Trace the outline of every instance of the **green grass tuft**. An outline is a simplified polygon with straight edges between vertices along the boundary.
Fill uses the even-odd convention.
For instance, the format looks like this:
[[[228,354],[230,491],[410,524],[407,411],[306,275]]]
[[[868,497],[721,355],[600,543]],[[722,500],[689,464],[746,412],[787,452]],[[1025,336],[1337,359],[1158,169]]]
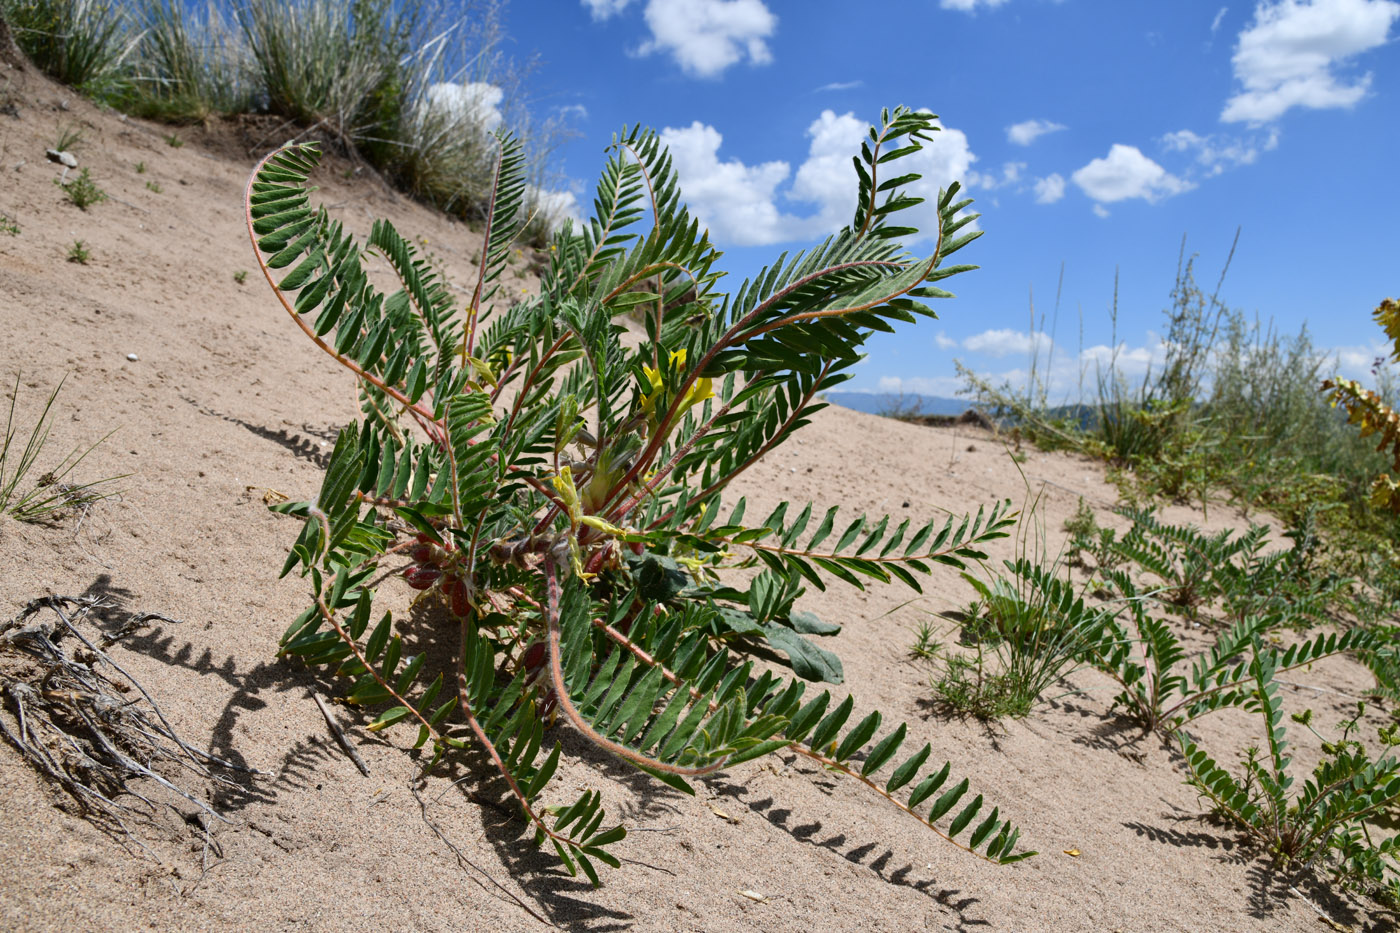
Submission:
[[[27,491],[22,491],[26,478],[34,471],[49,437],[52,407],[63,385],[62,380],[49,396],[21,448],[16,442],[20,430],[15,422],[15,411],[19,393],[20,376],[16,374],[11,393],[5,429],[0,441],[0,515],[9,515],[19,520],[33,522],[55,518],[63,511],[70,508],[81,509],[112,494],[104,485],[122,477],[112,477],[76,484],[65,481],[83,461],[106,437],[86,448],[76,448],[39,477]]]

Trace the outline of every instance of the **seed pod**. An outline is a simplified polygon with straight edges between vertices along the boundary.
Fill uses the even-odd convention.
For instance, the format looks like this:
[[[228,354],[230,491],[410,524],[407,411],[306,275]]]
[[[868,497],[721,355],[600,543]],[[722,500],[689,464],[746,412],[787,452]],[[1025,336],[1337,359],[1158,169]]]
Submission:
[[[522,658],[522,665],[528,670],[535,671],[543,668],[547,657],[547,650],[544,642],[537,642],[528,647]]]
[[[419,590],[425,590],[431,587],[442,576],[442,571],[436,567],[417,565],[407,568],[404,572],[405,579],[412,588]]]
[[[550,688],[538,702],[537,711],[537,716],[548,724],[552,724],[553,720],[553,715],[557,706],[558,698],[555,690]]]
[[[448,601],[449,608],[452,614],[460,618],[469,615],[471,608],[467,587],[462,578],[458,576],[452,575],[445,578],[441,588],[444,595]]]

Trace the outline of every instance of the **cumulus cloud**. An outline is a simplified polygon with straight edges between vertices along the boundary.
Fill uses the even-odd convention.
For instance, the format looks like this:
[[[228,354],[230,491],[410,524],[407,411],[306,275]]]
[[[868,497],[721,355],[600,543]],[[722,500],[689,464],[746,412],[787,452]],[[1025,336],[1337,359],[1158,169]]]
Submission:
[[[1150,203],[1190,190],[1195,185],[1173,175],[1142,153],[1138,148],[1121,144],[1114,144],[1106,158],[1097,158],[1074,172],[1071,177],[1075,184],[1091,198],[1101,204],[1136,198],[1144,199]]]
[[[850,112],[839,116],[828,108],[809,127],[807,131],[811,141],[807,158],[798,169],[788,196],[793,200],[817,205],[817,214],[806,222],[794,224],[794,230],[805,230],[808,237],[836,231],[851,219],[855,205],[855,174],[850,159],[868,125]]]
[[[669,54],[686,73],[700,77],[716,77],[729,67],[745,60],[757,65],[770,63],[771,55],[766,41],[775,31],[778,19],[761,0],[649,0],[643,14],[652,36],[639,47],[638,54],[645,55],[661,52]]]
[[[1007,162],[1002,165],[1002,174],[982,173],[969,169],[964,180],[966,184],[989,190],[1012,186],[1018,186],[1021,181],[1022,172],[1027,168],[1027,164],[1023,162]]]
[[[1375,381],[1377,368],[1388,371],[1392,378],[1397,375],[1395,366],[1387,361],[1394,347],[1379,341],[1374,341],[1366,345],[1339,346],[1323,353],[1324,359],[1331,361],[1329,365],[1324,365],[1323,370],[1327,373],[1335,372],[1347,378],[1359,380],[1365,385],[1372,385]]]
[[[955,376],[941,377],[906,377],[884,376],[879,379],[878,389],[880,393],[949,397],[953,396],[966,387],[963,379]]]
[[[1014,354],[1028,354],[1034,351],[1040,354],[1046,353],[1052,349],[1053,343],[1048,335],[1043,332],[1028,333],[1012,329],[991,329],[964,339],[962,346],[970,351],[994,357],[1002,357]]]
[[[572,220],[576,228],[583,223],[582,214],[577,196],[572,190],[549,190],[527,184],[525,194],[525,202],[531,210],[537,210],[552,232],[562,226],[565,220]]]
[[[777,187],[790,175],[788,162],[775,161],[749,166],[736,159],[721,161],[717,155],[724,137],[713,127],[695,121],[688,128],[665,128],[661,134],[662,142],[668,147],[681,185],[683,198],[717,240],[742,245],[758,245],[776,242],[784,238],[784,231],[793,225],[793,219],[782,215],[775,203]]]
[[[1053,344],[1048,335],[1007,330],[987,332],[993,341],[1006,347],[1008,356],[1017,353],[1028,354],[1032,348],[1036,349],[1034,392],[1042,392],[1055,401],[1072,399],[1082,388],[1092,396],[1099,377],[1125,379],[1131,384],[1159,370],[1165,358],[1166,346],[1150,331],[1143,345],[1133,346],[1120,342],[1117,346],[1097,345],[1085,348],[1078,353]],[[1028,366],[1020,366],[1000,371],[987,367],[973,368],[983,380],[995,386],[1007,386],[1017,392],[1025,391],[1032,374]]]
[[[417,113],[420,120],[439,115],[448,119],[453,129],[474,128],[485,136],[495,131],[505,121],[501,106],[505,94],[501,88],[485,82],[443,82],[429,86],[419,104]],[[567,218],[581,224],[581,212],[576,193],[566,190],[550,190],[527,184],[525,201],[530,211],[538,211],[547,221],[551,230],[557,229]],[[586,117],[586,109],[581,105],[572,105],[560,109],[561,115],[578,114]]]
[[[420,105],[420,117],[423,112],[439,111],[455,119],[461,119],[480,128],[484,134],[492,132],[503,122],[503,114],[500,108],[504,95],[502,88],[484,82],[447,82],[430,85]]]
[[[1064,196],[1066,184],[1064,178],[1057,173],[1037,179],[1034,185],[1036,203],[1046,204],[1055,203]]]
[[[946,350],[955,348],[959,345],[957,340],[949,337],[941,331],[935,338],[935,343],[938,348],[942,350]]]
[[[966,12],[974,12],[980,7],[993,9],[1004,4],[1008,0],[940,0],[940,6],[944,9],[951,9]]]
[[[1006,127],[1008,141],[1017,145],[1028,146],[1041,136],[1066,129],[1065,125],[1046,120],[1032,119]]]
[[[807,157],[794,173],[785,160],[748,165],[737,159],[721,159],[719,151],[724,139],[716,128],[696,121],[686,128],[665,128],[660,135],[672,154],[683,198],[720,243],[759,245],[821,237],[834,232],[850,222],[855,207],[856,175],[851,161],[869,124],[849,112],[839,115],[828,109],[809,125],[807,132],[810,141]],[[900,217],[923,230],[937,230],[936,200],[939,188],[966,176],[976,158],[963,131],[946,128],[933,134],[921,151],[898,162],[898,173],[920,172],[924,179],[907,187],[908,193],[926,200]],[[807,207],[803,213],[783,209],[779,201]]]
[[[1349,79],[1338,74],[1337,68],[1356,56],[1386,43],[1392,23],[1400,16],[1400,4],[1392,0],[1282,0],[1258,3],[1252,24],[1240,34],[1232,61],[1235,78],[1243,89],[1227,101],[1220,119],[1225,122],[1265,123],[1277,119],[1294,106],[1321,109],[1353,107],[1365,94],[1372,80],[1369,74]]]
[[[582,0],[584,6],[589,9],[593,19],[601,21],[609,18],[621,12],[630,4],[631,0]]]
[[[1100,378],[1121,379],[1132,385],[1163,370],[1169,346],[1160,335],[1148,330],[1141,343],[1095,344],[1075,353],[1073,349],[1051,343],[1048,335],[1008,329],[988,331],[962,342],[965,349],[974,350],[974,342],[1004,348],[1004,354],[991,354],[994,358],[1028,353],[1032,347],[1038,347],[1035,376],[1037,391],[1043,389],[1053,401],[1072,399],[1081,387],[1092,397]],[[1394,349],[1379,340],[1367,344],[1335,346],[1316,350],[1316,358],[1324,375],[1335,373],[1372,385],[1377,378],[1372,369]],[[1026,365],[997,371],[994,366],[972,367],[982,379],[993,385],[1006,385],[1023,392],[1031,373]],[[912,387],[914,381],[896,379],[891,382],[881,381],[881,391],[897,391],[903,384],[905,391],[920,391]],[[1395,367],[1388,367],[1391,375],[1400,376]]]
[[[1277,131],[1261,139],[1251,138],[1227,137],[1215,135],[1199,135],[1190,130],[1184,129],[1163,136],[1160,143],[1170,151],[1193,153],[1197,162],[1206,169],[1208,176],[1214,176],[1236,166],[1252,164],[1256,161],[1261,150],[1274,148],[1277,144]]]

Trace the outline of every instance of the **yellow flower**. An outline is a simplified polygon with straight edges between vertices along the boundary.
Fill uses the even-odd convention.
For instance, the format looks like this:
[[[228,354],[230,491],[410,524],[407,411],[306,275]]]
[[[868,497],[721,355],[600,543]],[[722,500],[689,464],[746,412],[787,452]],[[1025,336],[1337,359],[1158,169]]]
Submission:
[[[714,396],[712,378],[702,377],[695,380],[682,398],[675,413],[677,419],[695,405]],[[649,423],[655,429],[657,415],[655,408],[663,386],[663,376],[659,370],[643,365],[644,375],[653,390],[642,398],[641,409],[647,414]],[[670,370],[676,371],[682,368],[686,361],[687,352],[685,347],[670,353]]]
[[[580,522],[581,510],[579,496],[570,465],[564,465],[557,476],[551,478],[551,482],[559,496],[570,518],[571,524],[576,526]]]

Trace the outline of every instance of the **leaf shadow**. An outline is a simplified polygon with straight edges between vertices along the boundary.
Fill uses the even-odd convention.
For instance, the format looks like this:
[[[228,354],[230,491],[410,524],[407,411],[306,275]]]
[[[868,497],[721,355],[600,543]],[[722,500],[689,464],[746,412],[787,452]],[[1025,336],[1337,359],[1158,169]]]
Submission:
[[[306,738],[297,741],[271,770],[247,759],[236,738],[241,719],[268,706],[263,695],[297,690],[327,692],[329,687],[309,670],[277,661],[266,661],[240,673],[232,656],[216,661],[210,648],[199,652],[192,641],[179,639],[171,629],[182,622],[162,616],[158,625],[144,624],[142,615],[131,610],[132,592],[114,584],[108,574],[100,574],[84,592],[84,597],[100,598],[103,606],[95,613],[112,638],[120,634],[120,644],[127,650],[166,665],[219,679],[230,689],[209,733],[208,751],[242,768],[263,772],[262,776],[251,774],[234,774],[233,783],[216,785],[210,803],[218,812],[232,815],[254,804],[275,803],[279,787],[299,788],[307,786],[315,769],[338,754],[325,744]]]
[[[992,926],[991,920],[969,915],[969,911],[981,899],[964,895],[960,889],[940,888],[933,878],[917,879],[913,877],[914,867],[913,863],[897,864],[894,851],[874,840],[851,845],[845,832],[841,832],[823,837],[824,825],[820,819],[794,824],[792,809],[775,807],[773,797],[752,798],[748,787],[721,776],[705,782],[713,792],[748,807],[752,811],[800,842],[827,849],[858,865],[862,865],[887,884],[917,891],[957,916],[955,930]],[[787,756],[786,761],[790,767],[797,761],[797,756]],[[826,782],[823,792],[830,793],[835,783]]]
[[[1394,912],[1362,906],[1356,897],[1327,884],[1313,871],[1289,872],[1280,867],[1256,841],[1229,827],[1222,826],[1214,832],[1203,830],[1185,830],[1133,821],[1121,824],[1149,841],[1179,848],[1198,848],[1220,851],[1215,858],[1224,863],[1247,866],[1246,875],[1250,888],[1247,901],[1249,914],[1256,919],[1265,920],[1274,918],[1293,896],[1304,899],[1311,910],[1319,912],[1344,928],[1375,933],[1397,930],[1396,916]],[[1210,820],[1194,814],[1168,813],[1162,819],[1178,824],[1190,822],[1209,826]]]
[[[331,447],[339,433],[336,429],[320,429],[304,424],[300,427],[304,434],[294,434],[286,428],[275,429],[249,422],[243,419],[214,410],[187,396],[182,395],[181,399],[193,407],[201,414],[240,426],[260,438],[277,444],[292,453],[294,457],[311,463],[324,470],[329,464]]]

